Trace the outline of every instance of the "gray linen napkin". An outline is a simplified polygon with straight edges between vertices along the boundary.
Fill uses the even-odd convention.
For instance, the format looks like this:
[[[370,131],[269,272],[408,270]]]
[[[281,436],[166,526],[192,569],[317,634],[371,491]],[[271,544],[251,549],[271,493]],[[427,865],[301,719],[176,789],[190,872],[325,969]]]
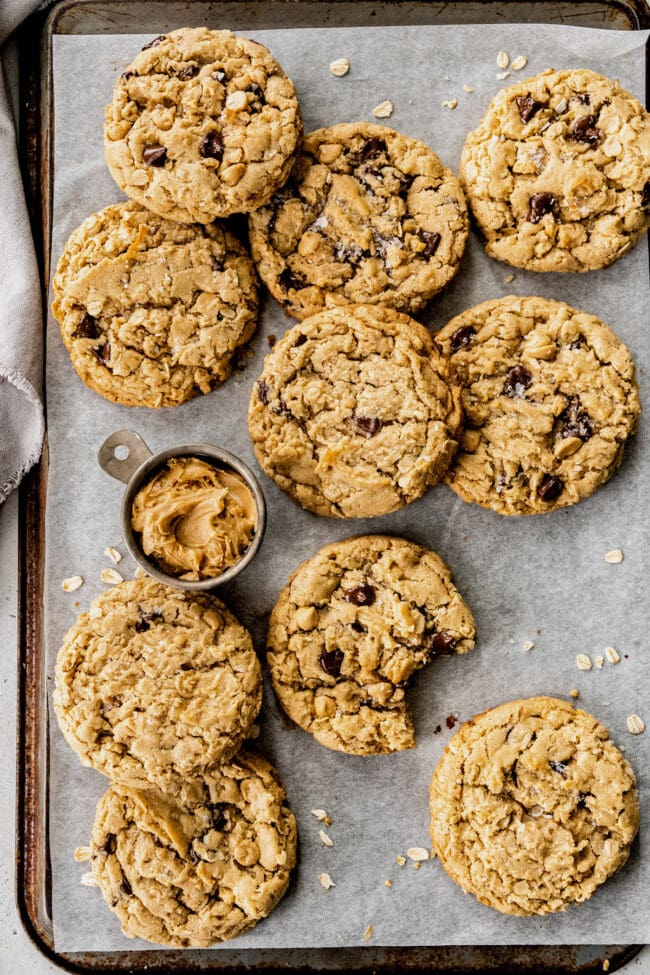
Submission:
[[[41,400],[42,346],[42,321],[39,276],[18,163],[13,117],[3,78],[0,71],[0,503],[2,503],[40,456],[44,433],[44,418]],[[20,21],[39,5],[39,0],[0,0],[0,46]]]

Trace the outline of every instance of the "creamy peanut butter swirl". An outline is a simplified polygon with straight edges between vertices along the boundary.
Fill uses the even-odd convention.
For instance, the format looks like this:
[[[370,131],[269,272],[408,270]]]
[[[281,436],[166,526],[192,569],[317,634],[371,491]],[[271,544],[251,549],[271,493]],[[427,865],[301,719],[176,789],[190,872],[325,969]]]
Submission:
[[[181,579],[192,580],[216,577],[238,562],[250,545],[257,526],[256,505],[251,491],[241,476],[233,471],[217,468],[195,457],[171,458],[136,494],[131,510],[131,524],[144,553],[155,561],[162,570]]]

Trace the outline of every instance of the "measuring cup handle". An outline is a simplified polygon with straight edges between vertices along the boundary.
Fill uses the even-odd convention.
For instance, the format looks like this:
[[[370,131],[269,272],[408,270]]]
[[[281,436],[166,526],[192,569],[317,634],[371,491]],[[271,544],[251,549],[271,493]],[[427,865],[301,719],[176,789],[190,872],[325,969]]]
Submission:
[[[101,446],[98,452],[98,462],[102,469],[111,476],[127,484],[135,472],[152,454],[150,450],[142,438],[131,429],[122,429],[110,435]],[[115,454],[118,447],[126,451],[125,456],[121,459]]]

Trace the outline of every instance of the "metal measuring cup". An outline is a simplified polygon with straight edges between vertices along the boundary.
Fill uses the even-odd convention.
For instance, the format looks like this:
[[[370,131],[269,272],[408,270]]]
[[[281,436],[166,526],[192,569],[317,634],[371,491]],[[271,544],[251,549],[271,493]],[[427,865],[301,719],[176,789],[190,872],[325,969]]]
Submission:
[[[259,482],[248,466],[240,459],[228,451],[210,444],[182,444],[153,453],[142,438],[129,428],[113,432],[101,446],[98,453],[98,461],[102,469],[111,476],[127,485],[121,508],[121,526],[127,548],[140,567],[151,577],[174,588],[190,591],[203,591],[213,589],[231,580],[251,562],[261,545],[266,525],[266,505]],[[212,463],[221,468],[234,471],[243,479],[253,496],[256,508],[256,531],[250,545],[238,562],[216,577],[197,580],[184,580],[164,572],[142,551],[131,527],[131,513],[133,501],[137,492],[148,477],[168,460],[177,457],[196,457]]]

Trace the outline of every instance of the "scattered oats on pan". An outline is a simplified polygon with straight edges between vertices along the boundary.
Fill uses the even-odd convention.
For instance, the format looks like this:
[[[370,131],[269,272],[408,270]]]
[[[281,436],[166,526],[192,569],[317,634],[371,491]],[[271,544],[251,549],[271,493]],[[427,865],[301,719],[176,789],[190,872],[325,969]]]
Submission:
[[[609,564],[619,564],[623,561],[624,557],[623,551],[620,549],[614,549],[607,552],[605,556],[605,561]]]
[[[373,927],[372,925],[368,925],[364,933],[363,939],[366,943],[368,941],[372,938],[373,932]]]
[[[123,577],[116,569],[106,568],[101,571],[100,576],[101,581],[107,584],[116,585],[123,581]]]
[[[343,77],[350,71],[350,61],[346,58],[340,58],[330,62],[329,69],[332,74],[337,77]]]
[[[324,846],[331,847],[335,846],[332,840],[323,830],[319,830],[319,836],[321,841]]]
[[[77,575],[67,578],[62,581],[62,588],[64,592],[69,593],[78,590],[83,584],[83,577],[79,575]]]
[[[520,55],[513,60],[510,66],[513,71],[519,71],[523,69],[527,65],[528,61],[527,57],[523,55]]]
[[[616,664],[620,662],[620,656],[614,647],[608,646],[605,651],[606,656],[608,660],[611,664]]]
[[[576,658],[576,663],[579,669],[587,671],[592,669],[592,664],[591,660],[589,656],[585,654],[579,654]]]
[[[631,734],[636,735],[642,734],[645,729],[645,725],[642,719],[636,714],[632,714],[628,716],[626,721],[628,730]]]
[[[496,63],[498,68],[502,69],[506,69],[509,65],[510,61],[508,53],[504,51],[500,51],[497,56]]]
[[[118,564],[122,560],[123,556],[116,548],[110,546],[106,548],[104,553],[113,563]]]
[[[377,118],[388,118],[392,115],[394,108],[393,103],[388,100],[386,100],[376,106],[372,111],[373,116]]]
[[[425,861],[429,859],[429,853],[427,849],[419,847],[412,847],[414,848],[409,848],[406,852],[407,857],[411,860],[415,862]]]
[[[329,874],[324,872],[318,875],[318,879],[323,888],[327,890],[336,886],[335,882],[333,880]]]

